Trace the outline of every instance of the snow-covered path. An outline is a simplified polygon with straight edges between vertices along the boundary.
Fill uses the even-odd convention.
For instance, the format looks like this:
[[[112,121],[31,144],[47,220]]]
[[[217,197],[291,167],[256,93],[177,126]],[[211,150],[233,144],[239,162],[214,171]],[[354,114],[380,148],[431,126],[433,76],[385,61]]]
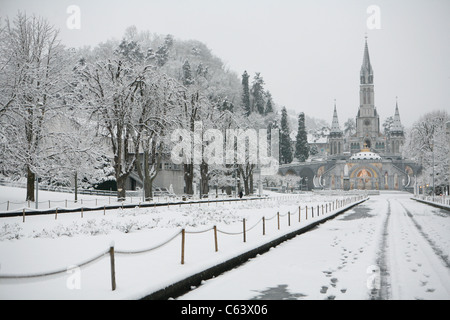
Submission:
[[[218,278],[207,281],[200,287],[179,298],[182,299],[450,299],[450,216],[449,212],[410,200],[411,195],[404,193],[383,193],[379,196],[372,196],[368,201],[337,218],[319,226],[314,230],[286,242],[240,267],[224,274]]]

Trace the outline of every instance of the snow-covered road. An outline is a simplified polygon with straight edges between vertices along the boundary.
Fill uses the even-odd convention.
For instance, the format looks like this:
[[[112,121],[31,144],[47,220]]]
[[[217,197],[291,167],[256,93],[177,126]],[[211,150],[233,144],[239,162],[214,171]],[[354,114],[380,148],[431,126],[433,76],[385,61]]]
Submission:
[[[204,282],[201,286],[178,299],[450,299],[450,212],[410,200],[411,195],[406,193],[383,193],[379,196],[373,196],[363,204],[350,210],[343,215],[319,226],[314,230],[284,243],[265,254],[257,257],[238,268],[228,272],[219,277]]]

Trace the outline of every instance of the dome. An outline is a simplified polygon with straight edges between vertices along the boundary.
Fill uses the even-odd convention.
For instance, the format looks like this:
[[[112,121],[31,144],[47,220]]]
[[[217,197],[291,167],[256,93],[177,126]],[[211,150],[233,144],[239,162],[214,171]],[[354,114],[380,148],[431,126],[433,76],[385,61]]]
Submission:
[[[368,151],[363,151],[353,155],[350,159],[351,160],[380,160],[382,159],[380,155],[376,153]]]

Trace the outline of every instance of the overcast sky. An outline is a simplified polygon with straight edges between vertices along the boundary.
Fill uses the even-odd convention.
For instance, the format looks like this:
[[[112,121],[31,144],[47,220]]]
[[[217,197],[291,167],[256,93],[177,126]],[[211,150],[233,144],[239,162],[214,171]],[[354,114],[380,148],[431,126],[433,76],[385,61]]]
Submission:
[[[359,74],[363,58],[364,40],[367,31],[371,62],[374,70],[375,102],[381,121],[394,114],[396,97],[398,97],[401,118],[404,125],[409,126],[427,111],[440,109],[450,111],[450,0],[341,0],[313,0],[309,1],[289,0],[94,0],[0,0],[0,17],[13,16],[20,10],[45,17],[61,31],[61,38],[67,46],[95,45],[110,38],[120,39],[127,27],[134,25],[140,30],[147,30],[160,34],[171,34],[182,40],[194,39],[202,41],[233,70],[241,75],[245,69],[252,75],[260,71],[276,103],[331,123],[335,98],[341,127],[348,118],[356,116],[359,105]],[[70,5],[76,5],[80,10],[80,29],[69,29],[66,24],[71,15],[66,11]],[[366,12],[372,4],[380,9],[378,16],[372,11]],[[376,24],[375,16],[379,18],[380,25]],[[371,29],[366,25],[369,19]]]

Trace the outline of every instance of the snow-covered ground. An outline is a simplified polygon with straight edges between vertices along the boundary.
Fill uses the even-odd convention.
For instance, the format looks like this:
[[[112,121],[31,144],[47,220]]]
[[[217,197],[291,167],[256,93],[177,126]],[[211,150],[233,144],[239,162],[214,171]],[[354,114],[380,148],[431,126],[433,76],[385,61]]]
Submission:
[[[394,193],[383,193],[379,196],[373,196],[367,201],[342,215],[319,226],[316,230],[303,234],[272,249],[268,253],[253,259],[241,267],[228,272],[218,278],[206,281],[202,286],[179,298],[181,299],[450,299],[450,212],[438,209],[413,201],[410,194]]]
[[[28,216],[23,223],[21,217],[0,218],[0,299],[132,299],[139,298],[254,248],[262,244],[317,220],[317,204],[322,211],[322,204],[348,199],[355,195],[333,196],[307,194],[303,195],[279,196],[272,195],[267,199],[260,200],[189,205],[151,208],[137,208],[121,210],[99,211],[85,212],[83,217],[78,213],[68,213],[57,215]],[[111,291],[110,257],[108,253],[111,243],[114,243],[117,290]],[[22,279],[4,279],[4,275],[34,275],[64,271],[51,276]],[[181,236],[179,231],[186,228],[185,264],[181,266]],[[143,250],[157,246],[169,239],[173,240],[156,250],[139,254],[125,254],[120,252]],[[215,252],[213,225],[218,229],[218,252]],[[243,219],[246,219],[247,241],[243,243]],[[266,235],[262,236],[262,217],[266,218]],[[288,226],[287,212],[291,212],[291,227]],[[84,262],[98,257],[92,263],[78,267]],[[280,213],[280,230],[278,230],[277,212]],[[335,211],[329,210],[319,218],[325,217]],[[301,209],[301,223],[298,222],[299,205]],[[310,207],[306,221],[306,206]],[[6,194],[6,190],[0,190],[0,194]],[[312,218],[312,206],[315,212]]]
[[[308,194],[281,197],[272,196],[266,200],[232,202],[121,210],[85,212],[83,219],[79,213],[60,214],[56,220],[53,215],[27,217],[25,224],[21,217],[0,219],[0,299],[136,299],[222,262],[335,212],[331,210],[317,217],[317,206],[330,201],[341,200],[345,197]],[[450,251],[450,217],[448,212],[410,200],[411,194],[394,192],[373,196],[362,204],[304,234],[284,243],[238,268],[209,281],[179,299],[383,299],[450,299],[449,255]],[[115,250],[116,291],[111,290],[110,260],[108,250],[113,241]],[[60,270],[65,271],[53,276],[22,279],[1,279],[1,275],[18,275],[44,273]],[[181,266],[181,228],[186,228],[185,264]],[[125,254],[120,252],[144,250],[158,245],[169,239],[173,240],[156,250],[138,254]],[[215,252],[213,225],[218,227],[218,252]],[[80,263],[99,256],[98,260],[79,268]],[[266,218],[266,235],[262,235],[262,217]],[[247,231],[245,244],[242,233],[244,217]],[[291,212],[291,226],[288,226],[287,212]],[[301,205],[301,221],[298,223],[298,209]],[[279,229],[276,212],[280,212],[280,231]],[[305,206],[309,207],[307,221]],[[315,212],[312,218],[311,206]]]

